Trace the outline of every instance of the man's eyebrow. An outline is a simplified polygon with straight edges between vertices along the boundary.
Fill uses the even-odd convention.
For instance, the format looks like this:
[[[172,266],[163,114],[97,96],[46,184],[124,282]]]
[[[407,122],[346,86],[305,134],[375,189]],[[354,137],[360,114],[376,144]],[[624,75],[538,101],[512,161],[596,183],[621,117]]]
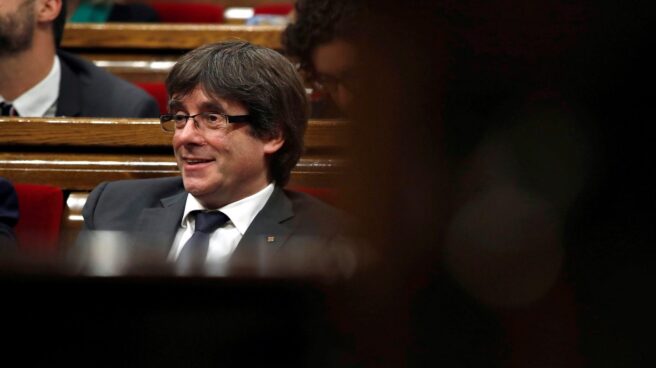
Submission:
[[[223,107],[217,102],[206,101],[206,102],[201,103],[200,108],[203,111],[215,112],[224,113],[225,111]],[[179,100],[172,99],[169,103],[169,110],[173,111],[174,110],[184,110],[185,108],[183,103]]]
[[[200,106],[203,111],[216,112],[224,113],[225,111],[223,107],[218,103],[214,102],[208,101],[207,102],[203,102]]]
[[[173,100],[172,98],[169,102],[169,110],[172,111],[178,109],[182,110],[183,108],[183,104],[178,100]]]

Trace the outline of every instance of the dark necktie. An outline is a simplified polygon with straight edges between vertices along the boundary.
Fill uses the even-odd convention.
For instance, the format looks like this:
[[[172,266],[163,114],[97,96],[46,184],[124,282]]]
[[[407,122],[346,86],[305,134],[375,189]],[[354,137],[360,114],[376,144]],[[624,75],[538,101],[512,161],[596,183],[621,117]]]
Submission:
[[[185,244],[180,253],[177,260],[178,265],[184,270],[188,270],[202,266],[206,258],[209,245],[209,238],[214,231],[225,224],[229,220],[228,216],[221,212],[217,211],[210,212],[194,211],[195,215],[195,229],[193,235]]]
[[[0,116],[18,116],[17,112],[10,103],[0,102]]]

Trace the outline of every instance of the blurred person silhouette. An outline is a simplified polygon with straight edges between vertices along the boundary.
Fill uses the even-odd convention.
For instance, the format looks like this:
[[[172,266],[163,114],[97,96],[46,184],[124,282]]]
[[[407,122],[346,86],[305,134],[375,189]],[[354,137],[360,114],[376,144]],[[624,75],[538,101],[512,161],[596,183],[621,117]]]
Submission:
[[[1,177],[0,178],[0,250],[13,248],[16,244],[16,239],[14,231],[14,227],[18,221],[19,215],[18,202],[17,195],[13,186],[9,181]]]
[[[124,1],[104,0],[68,0],[68,4],[67,13],[69,17],[68,21],[73,22],[135,22],[139,23],[160,22],[159,16],[155,10],[147,4],[137,3],[125,3]]]
[[[647,2],[626,3],[619,1],[610,1],[595,6],[587,42],[570,53],[571,66],[564,75],[570,82],[570,92],[579,98],[580,103],[597,127],[597,158],[591,174],[569,212],[566,227],[567,255],[566,267],[575,286],[577,299],[581,306],[581,321],[586,327],[581,334],[581,348],[592,367],[644,367],[654,360],[649,337],[653,329],[646,321],[651,319],[653,308],[649,302],[652,276],[651,256],[656,232],[653,222],[656,212],[656,183],[651,172],[656,154],[651,132],[653,94],[647,86],[654,80],[654,68],[648,57],[655,24],[652,13],[645,13]]]
[[[79,117],[120,117],[151,118],[159,116],[158,103],[143,90],[72,54],[58,49],[65,23],[65,0],[7,0],[0,4],[0,92],[0,102],[7,114],[29,117],[51,117],[56,116]]]
[[[509,359],[516,366],[644,366],[648,360],[643,353],[651,350],[641,337],[649,333],[641,321],[650,314],[642,301],[648,288],[645,255],[655,236],[651,220],[655,212],[653,179],[645,171],[654,155],[646,133],[650,101],[642,86],[654,74],[644,57],[648,52],[648,34],[654,23],[641,15],[643,6],[612,1],[595,7],[583,2],[538,2],[512,10],[499,3],[504,17],[489,16],[490,7],[452,6],[444,9],[451,19],[478,19],[476,28],[459,27],[457,44],[466,46],[453,59],[467,62],[455,67],[457,77],[446,92],[445,118],[448,158],[457,161],[455,207],[445,243],[444,260],[451,275],[482,303],[493,306],[500,319],[506,323],[505,337],[514,350]]]
[[[621,236],[603,222],[626,213],[608,214],[602,203],[628,204],[618,178],[603,183],[609,166],[640,166],[631,160],[606,161],[605,150],[621,150],[607,130],[622,131],[621,114],[645,113],[646,108],[628,103],[636,94],[640,70],[629,74],[631,62],[618,63],[638,41],[622,44],[639,33],[624,33],[610,45],[595,36],[605,23],[597,8],[578,2],[537,2],[517,7],[511,3],[411,2],[367,1],[371,15],[362,19],[357,59],[366,67],[358,78],[355,97],[353,136],[366,143],[353,146],[351,202],[374,246],[381,252],[381,265],[352,295],[361,312],[354,315],[355,339],[359,341],[370,366],[442,366],[579,367],[593,360],[603,365],[602,356],[616,361],[629,360],[624,352],[638,352],[624,343],[610,346],[615,321],[632,320],[635,324],[621,328],[629,338],[639,318],[629,318],[629,303],[608,321],[600,323],[590,310],[609,312],[601,303],[604,293],[596,281],[622,295],[639,296],[617,290],[640,279],[642,272],[631,268],[642,253],[626,255],[621,269],[637,279],[614,272],[608,281],[596,259],[612,260],[598,247],[601,234],[611,235],[603,243],[637,236],[642,243],[653,227],[630,228],[633,217],[624,218]],[[618,81],[630,97],[612,99],[611,89]],[[612,70],[620,64],[630,78],[615,77]],[[653,189],[638,185],[644,198],[653,198]],[[641,214],[652,208],[652,202],[639,204]],[[628,186],[636,189],[637,169]],[[621,255],[621,242],[609,247]],[[595,306],[580,297],[599,298]],[[608,17],[616,5],[602,7]],[[628,16],[614,24],[631,25]],[[597,326],[605,328],[603,336],[595,336]],[[635,66],[646,64],[636,53]],[[630,147],[642,159],[642,148]],[[639,217],[641,226],[653,216]],[[625,52],[610,57],[616,47]],[[587,263],[595,266],[597,273],[590,273]],[[617,120],[611,125],[608,113]],[[606,343],[601,352],[593,349]]]
[[[168,178],[105,182],[92,191],[83,209],[84,223],[81,240],[99,230],[119,231],[136,240],[135,244],[149,245],[182,270],[209,269],[234,257],[249,260],[253,252],[299,251],[326,247],[346,232],[349,219],[344,213],[308,195],[283,189],[301,155],[308,116],[307,98],[300,77],[290,62],[276,51],[247,43],[235,41],[202,46],[181,57],[165,81],[170,96],[169,113],[161,117],[162,128],[172,136],[172,146],[182,176]],[[202,244],[195,241],[200,237],[204,237]]]
[[[315,107],[317,116],[336,113],[328,103],[334,102],[341,112],[347,112],[352,104],[353,90],[358,73],[357,68],[357,49],[355,42],[358,36],[361,21],[359,19],[366,11],[363,2],[359,0],[300,0],[295,3],[293,22],[287,26],[282,36],[282,43],[286,54],[298,62],[300,68],[313,83],[314,88],[321,92],[326,93],[331,97]]]
[[[343,113],[359,123],[351,126],[354,145],[350,149],[353,166],[348,169],[346,192],[353,211],[366,220],[362,230],[380,256],[380,263],[354,282],[341,298],[353,301],[344,309],[337,304],[335,314],[347,320],[344,335],[353,336],[354,364],[368,366],[406,366],[411,355],[415,363],[451,366],[497,366],[502,349],[499,343],[501,330],[492,311],[485,308],[440,269],[438,254],[448,210],[446,189],[449,185],[445,162],[441,120],[446,61],[451,57],[443,39],[440,15],[436,6],[413,3],[402,6],[388,2],[300,0],[296,3],[294,21],[286,29],[282,37],[285,53],[297,61],[300,67],[319,89],[329,94]],[[422,298],[430,302],[415,303],[414,298]],[[419,287],[426,284],[425,278],[431,279],[429,287]]]

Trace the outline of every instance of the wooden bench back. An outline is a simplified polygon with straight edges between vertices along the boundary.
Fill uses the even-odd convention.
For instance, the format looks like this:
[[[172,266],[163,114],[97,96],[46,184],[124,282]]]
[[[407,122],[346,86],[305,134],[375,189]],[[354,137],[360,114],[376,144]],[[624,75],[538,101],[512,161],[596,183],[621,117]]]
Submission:
[[[182,54],[204,44],[229,40],[243,40],[259,45],[280,50],[283,26],[256,26],[215,24],[112,23],[68,23],[65,29],[61,45],[62,49],[78,54],[117,75],[134,82],[146,82],[163,81],[173,65]]]
[[[146,119],[41,118],[0,118],[0,175],[15,183],[47,184],[61,188],[67,197],[62,226],[62,237],[74,238],[81,224],[81,210],[88,194],[99,182],[126,179],[149,178],[179,175],[171,146],[171,135],[162,131],[158,120]],[[346,124],[341,121],[316,120],[310,121],[306,135],[306,151],[291,175],[290,186],[314,188],[331,188],[335,186],[343,167],[343,158],[340,153],[343,146]]]

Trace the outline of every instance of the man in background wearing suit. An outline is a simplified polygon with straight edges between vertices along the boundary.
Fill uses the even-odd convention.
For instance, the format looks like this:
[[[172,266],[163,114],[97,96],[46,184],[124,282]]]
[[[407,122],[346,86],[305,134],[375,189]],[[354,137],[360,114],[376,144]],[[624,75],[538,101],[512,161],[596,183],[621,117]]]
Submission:
[[[5,179],[0,177],[0,251],[6,246],[10,246],[15,245],[16,239],[13,229],[18,220],[19,213],[17,196],[14,188],[10,182]]]
[[[247,43],[234,41],[203,46],[183,56],[170,72],[166,84],[170,99],[169,114],[161,116],[162,129],[172,134],[172,146],[182,177],[104,182],[92,191],[83,209],[84,227],[80,240],[83,245],[96,230],[114,230],[138,240],[135,246],[145,245],[150,249],[159,249],[167,259],[180,265],[194,249],[193,240],[199,231],[205,231],[209,239],[192,258],[196,267],[227,260],[232,256],[252,255],[279,249],[292,250],[322,249],[343,235],[348,221],[341,212],[307,195],[282,189],[301,155],[308,116],[308,103],[302,82],[291,63],[276,51]],[[212,215],[219,219],[213,229],[200,230],[199,220],[204,225]]]
[[[79,117],[127,117],[142,118],[157,117],[159,113],[157,102],[144,91],[85,60],[57,48],[61,39],[66,16],[64,0],[7,0],[0,3],[0,85],[0,103],[3,115],[31,117],[51,117],[56,116]]]

